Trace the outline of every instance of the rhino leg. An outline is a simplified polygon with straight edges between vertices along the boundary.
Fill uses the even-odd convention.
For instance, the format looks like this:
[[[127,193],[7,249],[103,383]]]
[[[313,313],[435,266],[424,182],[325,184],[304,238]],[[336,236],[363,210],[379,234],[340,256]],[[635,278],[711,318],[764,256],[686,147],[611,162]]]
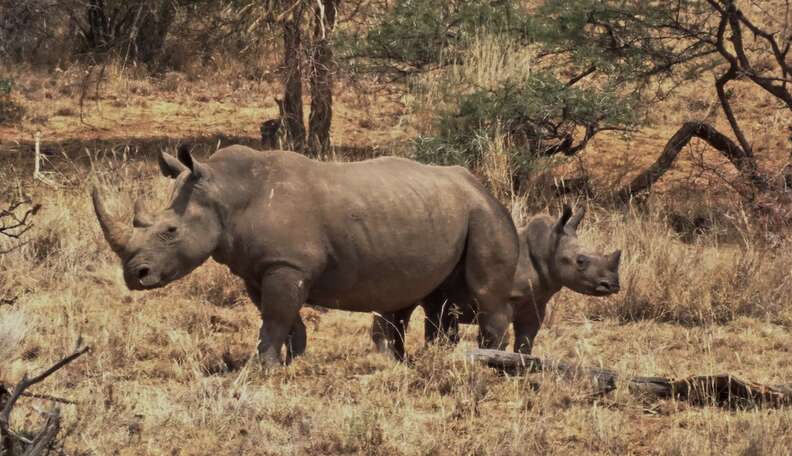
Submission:
[[[280,266],[271,269],[266,272],[259,289],[260,297],[259,307],[262,317],[262,324],[259,335],[258,354],[262,364],[268,367],[282,364],[281,351],[289,336],[297,319],[299,319],[299,309],[307,299],[308,281],[304,273],[292,268]],[[299,335],[295,339],[296,344],[299,349]],[[300,325],[296,325],[298,330]]]
[[[512,320],[512,307],[508,300],[518,259],[518,245],[515,229],[509,216],[501,207],[490,207],[488,212],[473,213],[470,221],[467,248],[465,259],[465,280],[469,293],[479,312],[477,316],[480,330],[479,339],[480,348],[504,349],[507,343],[507,329]]]
[[[447,295],[439,290],[437,290],[424,299],[424,307],[426,315],[425,324],[425,339],[426,343],[433,343],[440,337],[440,341],[446,341],[453,345],[459,343],[459,319],[457,313],[452,309],[456,308],[448,298]]]
[[[532,350],[535,338],[541,326],[545,316],[547,304],[550,299],[533,299],[528,302],[524,303],[515,310],[514,327],[515,337],[514,352],[525,354],[530,354]]]
[[[394,335],[392,326],[396,320],[395,313],[378,314],[374,313],[372,320],[371,337],[378,352],[383,353],[390,353],[392,349]]]
[[[306,328],[299,314],[298,314],[293,324],[286,343],[286,359],[287,363],[291,363],[295,357],[302,355],[306,351],[307,339]]]
[[[406,331],[408,327],[410,318],[412,313],[417,306],[417,303],[411,306],[396,312],[379,315],[375,313],[372,323],[372,338],[377,348],[380,353],[391,353],[398,361],[403,361],[405,356],[405,345]]]

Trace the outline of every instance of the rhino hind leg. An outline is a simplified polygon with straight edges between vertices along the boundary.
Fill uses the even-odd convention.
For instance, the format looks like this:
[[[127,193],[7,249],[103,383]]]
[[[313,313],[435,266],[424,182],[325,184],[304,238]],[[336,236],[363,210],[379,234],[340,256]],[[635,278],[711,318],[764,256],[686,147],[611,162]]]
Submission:
[[[424,307],[426,315],[425,322],[425,340],[427,344],[437,342],[446,342],[452,345],[456,345],[459,341],[459,315],[458,308],[455,301],[452,302],[452,296],[446,292],[437,289],[424,300]]]
[[[391,353],[394,336],[392,326],[396,320],[395,313],[378,314],[374,313],[372,320],[371,337],[378,352],[383,353]]]
[[[503,209],[494,205],[486,211],[474,212],[471,217],[465,259],[465,280],[468,290],[478,312],[477,316],[480,330],[479,344],[481,348],[504,349],[507,344],[507,329],[512,320],[512,309],[509,298],[519,252],[516,234],[511,218]]]
[[[405,343],[406,333],[411,315],[417,305],[417,304],[396,312],[381,314],[374,314],[372,324],[372,339],[377,349],[381,353],[389,353],[393,355],[396,360],[403,361],[405,357]]]

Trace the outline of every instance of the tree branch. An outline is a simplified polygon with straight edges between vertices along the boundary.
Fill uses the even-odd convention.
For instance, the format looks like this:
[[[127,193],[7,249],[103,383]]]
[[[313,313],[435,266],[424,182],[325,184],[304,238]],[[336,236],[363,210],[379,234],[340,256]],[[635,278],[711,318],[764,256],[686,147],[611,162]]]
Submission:
[[[616,193],[616,199],[626,202],[634,195],[650,189],[665,172],[669,170],[681,150],[694,137],[698,137],[720,152],[734,165],[744,178],[760,191],[765,191],[769,187],[766,178],[758,173],[753,157],[747,156],[743,150],[729,138],[719,132],[711,125],[701,122],[686,122],[669,140],[660,156],[654,164],[635,178],[625,187]]]
[[[30,378],[25,375],[19,383],[14,387],[13,391],[9,393],[4,387],[0,386],[0,423],[0,442],[6,455],[13,455],[13,445],[10,428],[10,416],[15,404],[28,388],[43,381],[55,372],[72,362],[90,350],[90,346],[82,346],[82,339],[78,338],[74,351],[37,376]],[[49,416],[43,429],[32,442],[25,454],[41,454],[42,450],[48,446],[57,433],[60,427],[60,411],[56,408]]]

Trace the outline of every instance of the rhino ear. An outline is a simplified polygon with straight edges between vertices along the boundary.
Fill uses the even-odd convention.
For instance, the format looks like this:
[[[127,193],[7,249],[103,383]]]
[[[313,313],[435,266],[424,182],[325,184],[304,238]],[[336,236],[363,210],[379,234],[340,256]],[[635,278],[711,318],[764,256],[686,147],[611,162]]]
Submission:
[[[563,207],[563,211],[561,216],[555,226],[554,231],[559,234],[563,234],[565,230],[565,227],[572,215],[572,210],[566,203]]]
[[[567,224],[567,227],[571,229],[572,231],[576,231],[578,227],[586,212],[585,206],[583,207],[575,213],[570,219]]]
[[[189,169],[177,159],[171,155],[165,152],[161,152],[159,158],[159,164],[161,172],[165,177],[175,178],[184,171]]]
[[[184,144],[178,147],[178,159],[185,167],[191,171],[194,176],[198,178],[202,177],[206,175],[205,166],[194,159],[191,154],[189,145]]]

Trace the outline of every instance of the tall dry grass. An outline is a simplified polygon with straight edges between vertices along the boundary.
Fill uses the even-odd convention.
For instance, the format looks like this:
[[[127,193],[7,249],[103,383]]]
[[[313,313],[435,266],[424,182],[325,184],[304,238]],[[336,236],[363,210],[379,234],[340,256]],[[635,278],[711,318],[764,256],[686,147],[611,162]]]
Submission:
[[[255,347],[259,318],[238,282],[225,268],[210,261],[184,279],[159,290],[136,294],[125,289],[117,260],[105,245],[91,208],[87,189],[94,183],[107,191],[108,209],[128,221],[135,198],[145,196],[152,210],[163,204],[170,182],[159,176],[155,162],[97,152],[87,166],[74,166],[78,186],[55,189],[20,183],[43,207],[25,246],[0,259],[0,275],[7,277],[19,301],[0,315],[24,312],[27,324],[23,332],[17,319],[0,319],[15,331],[6,345],[18,354],[2,365],[0,381],[9,382],[58,358],[82,335],[94,351],[40,388],[76,401],[77,405],[64,407],[65,422],[77,430],[61,440],[68,453],[297,454],[523,454],[530,452],[557,454],[675,454],[706,453],[783,454],[792,444],[788,432],[792,417],[787,411],[694,409],[671,400],[647,404],[623,391],[611,397],[591,398],[587,383],[566,382],[544,375],[513,379],[465,362],[464,351],[475,344],[475,328],[465,328],[459,348],[423,347],[419,315],[415,316],[408,338],[409,364],[400,364],[373,352],[368,333],[369,315],[332,311],[309,323],[309,348],[305,357],[282,369],[266,373],[246,360]],[[556,324],[539,332],[537,354],[648,375],[686,375],[727,371],[759,381],[780,382],[792,378],[789,362],[788,260],[782,254],[785,244],[774,251],[747,234],[742,241],[726,243],[715,229],[686,243],[667,223],[663,210],[617,211],[581,201],[590,211],[581,228],[581,238],[602,251],[623,248],[622,293],[608,298],[585,297],[563,290],[555,300]],[[514,196],[503,178],[507,165],[494,143],[483,174],[511,207],[518,222],[530,215],[540,195]],[[32,423],[38,419],[29,401],[18,411]]]

